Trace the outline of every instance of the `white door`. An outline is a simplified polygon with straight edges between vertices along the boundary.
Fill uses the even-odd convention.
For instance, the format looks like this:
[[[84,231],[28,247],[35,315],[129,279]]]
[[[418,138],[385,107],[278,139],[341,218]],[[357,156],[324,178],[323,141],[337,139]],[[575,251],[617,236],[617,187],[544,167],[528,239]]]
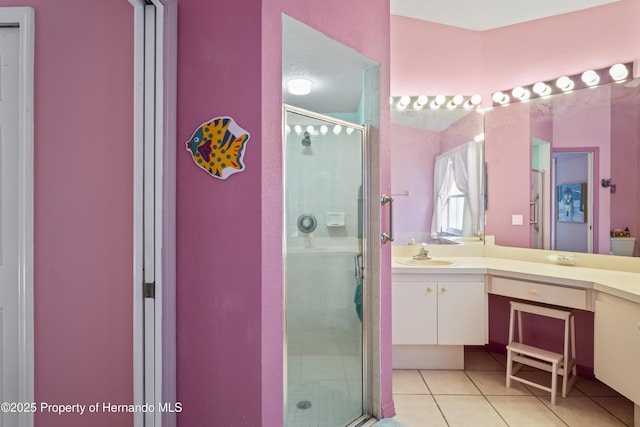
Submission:
[[[18,98],[19,90],[19,27],[0,27],[0,350],[0,402],[19,402],[19,261],[18,257],[19,251],[19,163]],[[3,410],[0,414],[0,426],[18,426],[18,413],[7,413]]]

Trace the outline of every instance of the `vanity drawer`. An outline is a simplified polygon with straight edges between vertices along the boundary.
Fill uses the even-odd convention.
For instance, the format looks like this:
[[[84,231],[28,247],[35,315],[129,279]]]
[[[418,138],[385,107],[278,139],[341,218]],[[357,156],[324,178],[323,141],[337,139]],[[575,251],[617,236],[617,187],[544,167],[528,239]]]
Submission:
[[[488,292],[494,294],[514,298],[567,307],[588,310],[592,310],[589,300],[589,296],[586,289],[572,288],[558,285],[510,279],[501,277],[491,276],[489,282]]]

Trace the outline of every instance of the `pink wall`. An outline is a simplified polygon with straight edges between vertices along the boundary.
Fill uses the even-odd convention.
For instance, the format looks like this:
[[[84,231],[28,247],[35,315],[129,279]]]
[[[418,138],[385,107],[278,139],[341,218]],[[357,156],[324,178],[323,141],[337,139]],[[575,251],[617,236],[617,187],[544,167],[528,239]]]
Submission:
[[[470,95],[483,88],[482,68],[484,60],[482,39],[477,32],[395,15],[391,15],[391,92],[392,96],[425,94],[432,95],[442,94],[454,95],[458,93]]]
[[[508,108],[498,107],[485,113],[485,160],[487,164],[488,181],[487,186],[488,207],[485,211],[485,233],[495,236],[495,243],[506,246],[529,247],[529,188],[531,164],[530,131],[530,118],[528,104],[511,104]],[[512,225],[512,215],[523,215],[523,225]]]
[[[319,3],[302,3],[292,0],[246,1],[241,9],[231,3],[209,3],[196,0],[181,0],[179,4],[178,83],[178,183],[177,191],[178,245],[177,275],[178,397],[185,409],[178,417],[179,425],[277,426],[283,424],[282,343],[282,172],[281,137],[281,12],[286,13],[382,64],[381,109],[381,184],[383,193],[390,191],[388,153],[388,71],[389,57],[388,4],[361,1],[345,3],[335,0]],[[211,116],[231,115],[252,134],[245,155],[246,170],[223,181],[214,181],[194,166],[183,145],[197,126]],[[384,268],[382,272],[383,402],[391,411],[390,305],[390,252],[386,247],[382,255]],[[217,15],[215,31],[205,31]]]
[[[96,402],[133,403],[132,346],[132,224],[133,44],[132,7],[125,1],[32,0],[28,3],[35,11],[34,245],[35,402],[91,404]],[[133,425],[131,414],[105,414],[64,415],[35,413],[35,426],[56,427]],[[0,6],[24,6],[22,1],[0,0]]]
[[[433,170],[436,156],[441,152],[441,134],[415,128],[391,124],[391,143],[394,148],[391,160],[391,167],[394,172],[392,176],[392,194],[401,194],[405,191],[410,191],[409,197],[395,196],[394,222],[396,232],[429,232],[431,228],[431,222],[433,210],[433,197],[434,191]],[[399,245],[408,243],[400,241]]]

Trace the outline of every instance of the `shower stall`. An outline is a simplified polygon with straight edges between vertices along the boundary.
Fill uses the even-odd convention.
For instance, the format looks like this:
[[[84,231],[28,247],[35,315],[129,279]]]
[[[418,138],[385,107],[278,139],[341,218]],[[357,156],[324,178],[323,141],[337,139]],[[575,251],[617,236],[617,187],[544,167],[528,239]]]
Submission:
[[[285,337],[284,341],[285,403],[284,414],[286,427],[311,426],[341,426],[358,425],[368,418],[366,403],[367,389],[365,344],[367,340],[365,324],[367,316],[363,285],[363,226],[364,222],[363,195],[367,193],[364,163],[367,132],[365,127],[286,105],[283,112],[284,122],[284,239]]]

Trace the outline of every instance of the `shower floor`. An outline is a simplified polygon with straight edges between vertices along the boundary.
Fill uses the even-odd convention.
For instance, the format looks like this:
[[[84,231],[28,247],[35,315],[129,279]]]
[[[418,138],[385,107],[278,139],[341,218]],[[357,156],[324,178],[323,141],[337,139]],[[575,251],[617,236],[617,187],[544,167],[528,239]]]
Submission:
[[[336,355],[330,356],[289,356],[288,361],[288,381],[286,427],[330,427],[343,426],[357,418],[362,414],[362,384],[361,357]],[[298,402],[309,401],[312,405],[306,409],[301,409],[297,407]]]

